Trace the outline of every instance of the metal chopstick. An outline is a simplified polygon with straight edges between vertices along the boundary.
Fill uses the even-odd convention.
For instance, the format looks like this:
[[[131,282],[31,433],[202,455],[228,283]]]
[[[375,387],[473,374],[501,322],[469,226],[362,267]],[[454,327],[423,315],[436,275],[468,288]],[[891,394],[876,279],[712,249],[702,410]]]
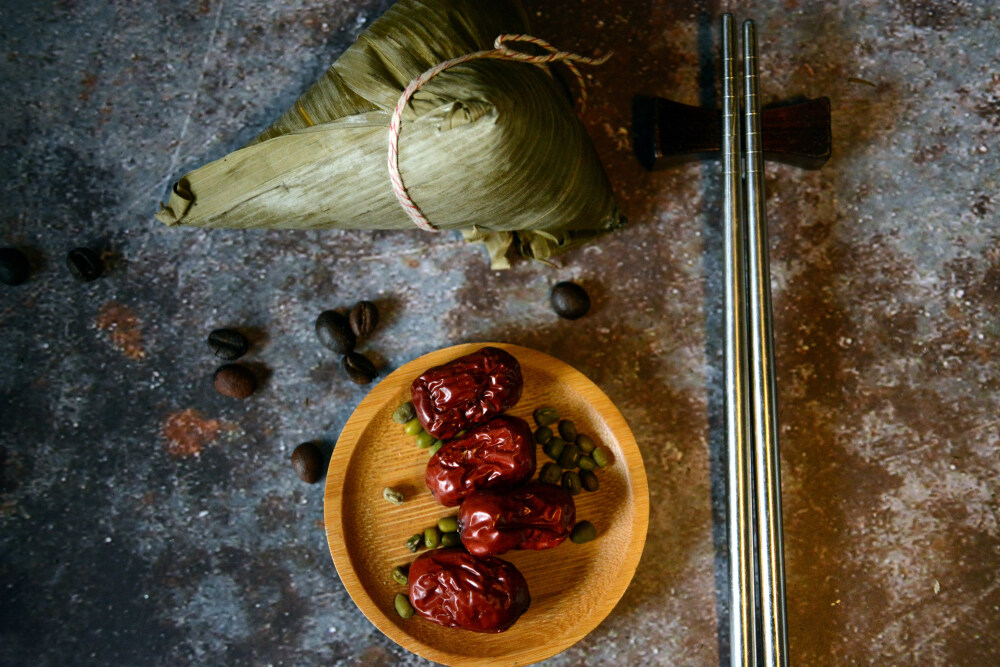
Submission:
[[[732,14],[725,14],[722,19],[723,93],[722,139],[724,183],[725,305],[725,335],[728,507],[731,664],[735,667],[746,667],[755,664],[756,629],[753,550],[753,525],[751,511],[751,474],[746,337],[747,332],[746,309],[744,218],[742,191],[738,80],[735,69],[736,57]]]
[[[744,131],[746,164],[747,260],[747,289],[749,296],[749,365],[755,468],[755,479],[761,616],[763,647],[761,662],[768,667],[787,667],[788,661],[780,477],[778,446],[772,315],[761,136],[758,52],[755,23],[748,20],[743,25],[744,107]]]

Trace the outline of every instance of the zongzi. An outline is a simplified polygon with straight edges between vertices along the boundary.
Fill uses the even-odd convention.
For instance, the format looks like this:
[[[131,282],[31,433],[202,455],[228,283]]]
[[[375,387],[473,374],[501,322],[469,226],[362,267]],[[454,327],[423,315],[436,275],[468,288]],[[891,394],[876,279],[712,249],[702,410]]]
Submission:
[[[410,229],[414,224],[393,193],[386,161],[390,117],[405,87],[421,74],[447,60],[490,49],[499,35],[528,33],[527,17],[518,0],[400,0],[363,32],[323,76],[286,113],[247,146],[183,176],[156,217],[168,225],[239,228],[340,229]],[[607,178],[591,142],[563,88],[547,69],[528,63],[486,57],[457,64],[429,80],[410,97],[402,114],[398,164],[408,194],[438,230],[462,230],[468,240],[485,242],[495,268],[506,267],[506,252],[512,244],[525,255],[542,259],[563,248],[620,226],[622,219]]]

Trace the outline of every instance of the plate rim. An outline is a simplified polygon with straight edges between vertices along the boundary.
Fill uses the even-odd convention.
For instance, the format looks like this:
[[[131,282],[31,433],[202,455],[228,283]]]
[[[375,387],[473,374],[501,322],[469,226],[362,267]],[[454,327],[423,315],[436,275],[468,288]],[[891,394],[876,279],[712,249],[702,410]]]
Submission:
[[[539,355],[571,370],[591,385],[598,400],[603,403],[599,411],[618,440],[622,450],[629,450],[630,456],[625,457],[633,500],[634,517],[628,552],[620,570],[628,576],[618,595],[602,601],[581,626],[582,632],[569,633],[549,646],[551,650],[547,655],[529,659],[509,659],[510,664],[529,665],[550,658],[566,650],[599,626],[617,605],[632,582],[644,549],[648,529],[649,509],[648,484],[643,460],[633,433],[618,408],[597,384],[573,366],[547,353],[519,345],[496,342],[469,342],[437,349],[421,355],[402,365],[383,379],[359,402],[341,430],[329,461],[324,491],[324,530],[331,556],[339,578],[358,609],[378,630],[401,647],[429,660],[452,666],[494,665],[503,663],[506,658],[498,656],[480,658],[446,651],[424,642],[403,630],[388,617],[372,598],[355,571],[345,540],[342,505],[343,490],[347,480],[346,469],[366,427],[365,406],[383,400],[388,400],[400,390],[400,378],[405,378],[404,386],[426,369],[488,346],[503,349],[518,357],[518,353],[530,356]]]

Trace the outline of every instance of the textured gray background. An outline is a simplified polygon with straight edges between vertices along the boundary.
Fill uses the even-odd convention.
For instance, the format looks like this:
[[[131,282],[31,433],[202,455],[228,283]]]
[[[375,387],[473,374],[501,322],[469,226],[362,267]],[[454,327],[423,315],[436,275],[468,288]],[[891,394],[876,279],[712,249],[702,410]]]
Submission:
[[[526,0],[538,35],[581,53],[617,51],[609,65],[590,71],[592,103],[585,119],[631,223],[626,229],[559,259],[559,269],[521,262],[505,274],[489,272],[483,253],[451,236],[399,233],[202,231],[164,228],[151,217],[171,180],[240,146],[288,106],[389,3],[358,0],[45,1],[0,3],[0,243],[27,250],[35,267],[30,283],[0,291],[0,660],[4,664],[424,664],[383,637],[356,609],[337,578],[322,532],[322,485],[306,486],[290,470],[288,454],[301,440],[322,439],[329,447],[366,390],[348,383],[311,332],[317,312],[368,297],[381,305],[383,322],[367,349],[385,373],[424,352],[455,343],[491,339],[532,346],[566,360],[597,382],[621,408],[638,438],[649,476],[652,506],[649,539],[633,585],[605,623],[551,664],[717,664],[727,651],[725,628],[721,388],[720,178],[716,164],[694,165],[648,175],[633,160],[627,138],[630,98],[638,91],[698,104],[713,101],[718,15],[727,8],[759,20],[765,100],[827,94],[833,103],[835,158],[819,173],[769,165],[767,176],[778,358],[791,654],[794,664],[986,665],[1000,663],[1000,530],[997,513],[1000,382],[1000,193],[1000,70],[997,3],[954,0],[727,2],[590,0],[555,4]],[[237,326],[253,335],[251,362],[264,383],[254,398],[240,403],[215,394],[204,336],[221,324]],[[547,289],[560,279],[576,279],[590,290],[595,308],[578,322],[559,321],[547,307]],[[82,244],[102,249],[112,268],[99,282],[76,284],[63,266],[64,252]]]

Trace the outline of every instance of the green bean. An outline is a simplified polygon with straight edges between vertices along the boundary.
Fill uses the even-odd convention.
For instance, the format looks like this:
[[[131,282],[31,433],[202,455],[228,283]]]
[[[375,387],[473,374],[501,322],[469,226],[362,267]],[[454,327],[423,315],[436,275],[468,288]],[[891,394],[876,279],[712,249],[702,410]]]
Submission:
[[[432,457],[436,452],[442,448],[445,444],[443,440],[437,440],[428,450],[428,451]]]
[[[588,471],[593,470],[596,466],[595,461],[590,456],[584,455],[579,458],[578,466],[581,470]]]
[[[592,523],[588,521],[581,521],[576,524],[571,531],[570,538],[574,543],[581,544],[593,540],[596,536],[596,530]]]
[[[420,434],[424,430],[418,418],[415,417],[406,423],[404,428],[404,432],[408,435],[415,436]]]
[[[580,478],[582,487],[589,492],[597,491],[599,487],[599,481],[595,474],[589,470],[585,470],[580,473]]]
[[[576,440],[576,444],[581,451],[587,454],[589,454],[595,450],[596,445],[592,438],[584,434],[579,434]]]
[[[539,481],[551,484],[558,484],[561,478],[562,470],[558,464],[552,463],[545,463],[542,468],[539,475]]]
[[[548,456],[554,460],[558,460],[565,448],[566,444],[561,438],[553,437],[550,441],[543,446],[543,450]]]
[[[572,443],[576,441],[578,434],[574,422],[567,419],[559,421],[558,428],[560,436],[567,442]]]
[[[416,442],[418,447],[425,449],[431,447],[435,443],[437,439],[431,434],[425,431],[423,431],[417,435]]]
[[[459,546],[461,543],[459,533],[455,532],[449,532],[441,534],[441,547],[452,547]]]
[[[553,437],[553,433],[551,429],[547,427],[541,427],[534,432],[534,439],[537,444],[544,445],[551,441]]]
[[[408,585],[408,566],[398,566],[392,570],[392,579],[402,586]]]
[[[394,605],[397,612],[401,618],[408,619],[414,615],[414,609],[411,604],[409,598],[403,594],[396,594],[394,601]]]
[[[435,525],[424,530],[423,536],[425,545],[428,549],[432,549],[438,547],[440,540],[440,532]]]
[[[458,531],[458,519],[457,515],[452,515],[438,519],[437,526],[442,533],[452,533]]]
[[[533,416],[536,422],[540,426],[547,426],[559,420],[559,413],[555,408],[549,407],[541,407],[534,411]]]
[[[413,553],[417,552],[421,547],[423,543],[423,535],[419,533],[415,534],[408,539],[406,543],[406,547]]]
[[[597,447],[592,453],[591,455],[598,467],[606,467],[611,461],[611,457],[609,451],[603,447]]]
[[[396,408],[396,409],[393,413],[392,417],[394,421],[401,424],[405,424],[415,417],[415,410],[412,402],[405,402]]]
[[[391,487],[386,487],[383,491],[383,498],[394,505],[401,505],[404,501],[404,495]]]
[[[572,471],[565,471],[562,476],[562,487],[571,495],[578,495],[581,491],[581,480],[578,474]]]

